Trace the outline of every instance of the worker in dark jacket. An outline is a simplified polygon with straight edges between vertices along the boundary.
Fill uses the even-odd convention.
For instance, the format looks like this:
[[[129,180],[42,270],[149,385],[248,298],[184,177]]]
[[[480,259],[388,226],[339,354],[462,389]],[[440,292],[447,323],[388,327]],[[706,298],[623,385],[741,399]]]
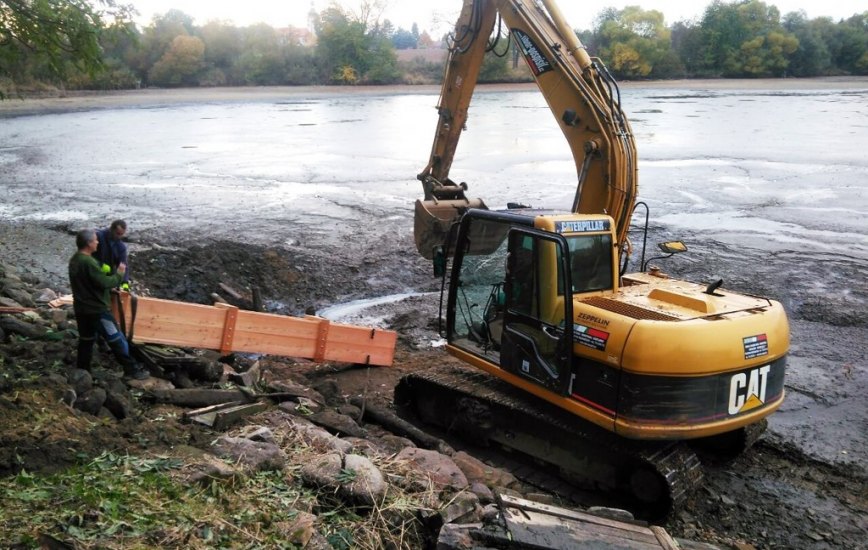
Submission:
[[[95,230],[87,229],[79,232],[76,237],[77,252],[71,258],[69,264],[69,275],[74,301],[73,307],[78,327],[79,335],[77,366],[89,371],[95,338],[98,333],[107,341],[117,359],[124,366],[124,375],[137,379],[143,379],[149,376],[147,370],[143,368],[130,356],[128,344],[123,334],[119,331],[110,310],[110,289],[117,287],[120,283],[126,270],[126,263],[119,263],[115,274],[103,274],[100,263],[93,257],[99,246]]]
[[[108,266],[109,273],[117,273],[117,269],[120,264],[127,264],[128,254],[127,246],[122,239],[125,235],[127,230],[127,223],[123,220],[119,219],[112,222],[109,228],[100,229],[96,232],[98,240],[99,246],[94,256],[98,260],[105,266]],[[122,280],[118,286],[125,287],[124,290],[129,290],[129,270],[122,274]]]

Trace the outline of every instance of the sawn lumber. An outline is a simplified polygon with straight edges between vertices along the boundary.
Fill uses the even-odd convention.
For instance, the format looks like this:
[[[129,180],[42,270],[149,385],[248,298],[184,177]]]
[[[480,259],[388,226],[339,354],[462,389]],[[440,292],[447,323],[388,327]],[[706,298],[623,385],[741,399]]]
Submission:
[[[329,361],[388,366],[392,365],[397,335],[393,331],[336,323],[319,317],[309,316],[302,318],[242,310],[226,304],[203,305],[145,297],[136,297],[135,317],[132,308],[133,297],[127,292],[118,292],[113,299],[113,313],[134,343],[143,344],[148,343],[217,350],[225,354],[232,352],[244,352],[309,358],[319,362]]]

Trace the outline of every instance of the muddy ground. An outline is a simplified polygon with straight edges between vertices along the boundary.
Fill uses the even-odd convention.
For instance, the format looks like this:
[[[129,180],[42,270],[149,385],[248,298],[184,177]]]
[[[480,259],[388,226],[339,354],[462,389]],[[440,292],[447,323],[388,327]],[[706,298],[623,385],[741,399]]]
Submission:
[[[665,527],[676,536],[721,544],[748,541],[758,548],[864,548],[868,505],[865,471],[858,466],[814,459],[793,443],[767,436],[742,458],[724,463],[705,456],[706,483],[686,509],[669,518]],[[207,303],[222,282],[248,295],[252,285],[257,285],[270,308],[297,315],[334,302],[338,296],[368,296],[372,279],[389,280],[396,266],[373,262],[351,265],[322,251],[273,248],[229,242],[185,242],[179,234],[177,241],[144,242],[134,237],[132,258],[139,292],[167,298]],[[113,447],[138,452],[184,443],[204,443],[209,436],[196,427],[165,421],[161,407],[144,408],[141,416],[90,428],[87,440],[74,436],[86,421],[76,417],[53,427],[27,425],[32,410],[47,407],[52,403],[29,403],[13,408],[7,401],[1,437],[8,452],[18,440],[15,461],[5,454],[3,471],[8,474],[24,463],[30,471],[49,470],[76,460],[69,448],[85,453]],[[270,358],[275,368],[291,369],[293,378],[313,385],[332,379],[342,395],[366,395],[374,402],[388,405],[394,385],[402,373],[452,360],[430,343],[436,339],[437,296],[425,295],[366,311],[362,319],[396,330],[400,336],[396,362],[393,368],[359,369],[341,365],[317,365]],[[17,266],[38,285],[65,291],[62,271],[72,238],[68,228],[0,223],[0,245],[5,263]],[[406,259],[401,268],[422,287],[431,284],[423,262]],[[607,494],[584,493],[570,504],[585,506],[611,503]],[[41,350],[47,356],[71,360],[72,340]],[[28,455],[24,450],[35,433],[43,440]],[[490,450],[466,448],[496,462]],[[12,353],[28,356],[19,342]]]

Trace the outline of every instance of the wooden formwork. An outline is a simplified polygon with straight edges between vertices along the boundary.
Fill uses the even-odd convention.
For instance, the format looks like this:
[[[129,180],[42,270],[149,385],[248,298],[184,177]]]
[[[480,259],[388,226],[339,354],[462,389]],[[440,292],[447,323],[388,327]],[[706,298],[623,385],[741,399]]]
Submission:
[[[318,362],[330,361],[389,366],[393,363],[397,334],[393,331],[336,323],[313,315],[302,318],[242,310],[228,304],[203,305],[145,297],[134,297],[128,292],[117,292],[113,300],[113,312],[124,331],[135,342],[218,350],[222,353],[243,352],[310,358]]]

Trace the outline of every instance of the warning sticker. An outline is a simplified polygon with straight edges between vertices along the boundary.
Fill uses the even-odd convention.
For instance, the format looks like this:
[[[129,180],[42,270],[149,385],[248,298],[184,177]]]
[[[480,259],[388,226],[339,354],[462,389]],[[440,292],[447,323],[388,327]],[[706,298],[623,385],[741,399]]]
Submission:
[[[743,338],[744,354],[744,359],[751,359],[762,356],[768,355],[768,342],[766,334],[752,336]]]
[[[604,351],[610,334],[606,332],[579,324],[574,324],[574,340],[578,343],[600,351]]]
[[[515,37],[519,47],[524,55],[529,66],[534,75],[538,76],[553,69],[549,60],[545,56],[530,36],[518,29],[512,29],[512,32]]]

